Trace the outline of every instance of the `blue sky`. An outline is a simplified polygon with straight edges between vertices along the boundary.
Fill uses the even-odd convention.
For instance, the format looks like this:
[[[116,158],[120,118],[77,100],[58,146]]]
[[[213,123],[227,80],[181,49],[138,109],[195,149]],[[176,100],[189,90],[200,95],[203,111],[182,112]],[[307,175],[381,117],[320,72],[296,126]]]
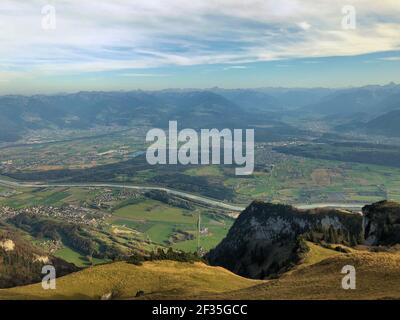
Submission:
[[[52,1],[34,0],[20,1],[2,0],[0,7],[0,93],[45,93],[86,90],[112,90],[226,87],[226,88],[279,86],[288,87],[341,87],[400,82],[400,0],[375,1],[371,0],[203,0],[195,2],[184,0],[120,0]],[[356,29],[343,29],[342,20],[350,11],[342,11],[345,5],[352,5],[355,11]],[[42,27],[43,18],[49,17],[47,11],[42,12],[43,7],[49,4],[55,7],[55,28],[46,29]]]

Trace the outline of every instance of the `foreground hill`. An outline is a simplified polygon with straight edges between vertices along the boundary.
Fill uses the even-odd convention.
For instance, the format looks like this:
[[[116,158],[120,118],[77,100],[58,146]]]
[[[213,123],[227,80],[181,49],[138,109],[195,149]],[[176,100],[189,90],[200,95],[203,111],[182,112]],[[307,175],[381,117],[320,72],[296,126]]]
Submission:
[[[193,294],[198,295],[219,293],[242,289],[261,283],[261,282],[240,277],[222,268],[211,267],[201,263],[185,263],[169,261],[155,261],[151,262],[145,262],[142,266],[138,266],[122,262],[115,263],[92,267],[76,273],[57,279],[57,290],[43,290],[40,284],[26,286],[9,289],[0,290],[0,299],[99,299],[103,296],[111,295],[113,299],[122,299],[134,298],[139,291],[150,296],[156,295],[160,298],[167,298],[171,296],[176,296],[183,298]]]
[[[93,267],[58,279],[56,290],[43,290],[39,284],[0,290],[0,299],[100,299],[103,295],[116,299],[134,299],[139,291],[143,291],[139,298],[144,299],[396,299],[400,298],[400,254],[384,252],[379,253],[355,250],[350,253],[344,253],[329,249],[307,242],[309,249],[302,263],[278,279],[265,281],[245,279],[219,267],[211,267],[201,263],[186,263],[167,261],[146,262],[142,266],[138,266],[122,262]],[[343,275],[340,270],[346,265],[353,265],[356,269],[356,290],[342,290],[341,285]]]
[[[342,300],[353,299],[400,299],[400,253],[382,253],[360,252],[354,252],[349,254],[342,254],[323,260],[319,263],[295,270],[289,274],[283,276],[279,279],[270,281],[250,288],[213,296],[206,298],[217,299],[331,299],[338,299]],[[356,271],[356,290],[344,290],[341,286],[341,282],[344,275],[340,273],[344,265],[351,265],[355,267]]]

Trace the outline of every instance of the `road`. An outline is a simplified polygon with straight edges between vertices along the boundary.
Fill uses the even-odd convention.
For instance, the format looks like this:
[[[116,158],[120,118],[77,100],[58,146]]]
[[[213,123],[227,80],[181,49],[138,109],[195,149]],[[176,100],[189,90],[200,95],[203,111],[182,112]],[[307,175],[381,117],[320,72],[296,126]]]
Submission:
[[[152,186],[141,186],[125,184],[109,183],[49,183],[37,182],[27,183],[0,179],[0,185],[11,187],[22,188],[64,187],[79,187],[86,188],[93,187],[116,188],[121,188],[152,191],[150,190],[163,191],[169,194],[181,197],[186,199],[191,200],[218,208],[235,212],[241,212],[246,208],[242,206],[234,204],[228,204],[222,201],[209,198],[169,188]],[[353,209],[360,210],[364,204],[360,203],[316,203],[314,204],[295,204],[294,206],[300,209],[326,208],[329,207],[341,209]]]
[[[243,211],[245,207],[225,203],[222,201],[212,199],[202,196],[197,195],[168,188],[163,187],[147,186],[141,186],[125,184],[107,183],[47,183],[37,182],[27,183],[0,179],[0,185],[17,188],[27,188],[62,187],[77,187],[86,188],[93,187],[116,188],[120,188],[142,190],[146,190],[150,191],[152,190],[163,191],[169,194],[181,197],[201,203],[206,205],[210,205],[221,209],[239,212]]]

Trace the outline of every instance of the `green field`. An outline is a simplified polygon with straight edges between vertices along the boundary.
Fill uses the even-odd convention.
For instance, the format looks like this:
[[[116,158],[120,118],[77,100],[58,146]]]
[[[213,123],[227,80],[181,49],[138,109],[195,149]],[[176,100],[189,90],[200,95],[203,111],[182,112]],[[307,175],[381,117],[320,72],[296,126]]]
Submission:
[[[102,264],[107,262],[109,261],[105,259],[101,259],[93,258],[91,263],[86,256],[68,247],[64,247],[64,248],[57,250],[53,255],[57,257],[74,264],[78,267],[87,267],[91,265],[95,265]]]
[[[190,169],[185,171],[186,174],[193,176],[205,176],[218,177],[222,177],[224,176],[222,171],[221,168],[215,165],[210,165],[204,166],[206,165],[202,165],[197,168]]]
[[[114,212],[110,222],[114,224],[131,228],[144,233],[151,241],[165,245],[170,238],[179,230],[195,235],[198,216],[200,212],[202,215],[202,228],[208,228],[209,232],[201,237],[201,245],[204,249],[209,250],[219,243],[226,234],[233,221],[227,217],[217,216],[200,209],[190,212],[184,209],[173,207],[154,200],[146,200],[137,204],[127,206],[117,210]],[[174,242],[172,246],[177,249],[188,251],[195,251],[197,247],[197,239]]]
[[[338,161],[296,158],[291,158],[274,166],[271,172],[257,172],[250,178],[226,178],[225,184],[235,189],[238,202],[247,202],[251,199],[259,199],[269,201],[293,204],[300,203],[339,202],[357,202],[370,203],[387,198],[393,200],[400,200],[400,168],[354,163],[346,163]]]
[[[0,205],[9,206],[15,208],[22,208],[36,206],[61,206],[67,204],[78,204],[85,201],[89,201],[95,197],[95,195],[101,192],[100,190],[90,190],[86,188],[65,188],[58,187],[54,188],[40,188],[36,189],[30,188],[19,188],[15,190],[15,194],[5,197],[0,197]],[[4,187],[4,191],[9,191],[14,189]]]
[[[127,206],[118,210],[114,212],[114,216],[136,220],[140,220],[144,219],[147,221],[153,221],[174,222],[179,221],[183,223],[195,223],[195,216],[188,211],[178,208],[173,207],[154,200],[146,200],[138,204]]]
[[[32,206],[45,205],[58,205],[63,203],[65,199],[72,195],[64,188],[58,188],[24,189],[20,188],[16,194],[9,197],[1,198],[0,196],[0,205],[4,205],[16,208],[20,208]]]

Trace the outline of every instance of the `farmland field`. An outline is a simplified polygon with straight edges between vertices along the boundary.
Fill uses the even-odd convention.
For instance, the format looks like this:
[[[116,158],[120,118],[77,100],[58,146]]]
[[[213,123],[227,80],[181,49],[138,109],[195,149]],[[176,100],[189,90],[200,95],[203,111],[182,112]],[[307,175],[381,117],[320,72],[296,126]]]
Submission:
[[[179,208],[170,206],[154,200],[145,200],[140,203],[124,207],[115,211],[110,219],[110,223],[127,227],[143,232],[149,239],[157,243],[164,244],[172,237],[176,234],[182,234],[186,233],[195,237],[197,224],[198,214],[201,214],[202,227],[207,229],[201,237],[200,245],[205,249],[209,249],[215,246],[226,234],[233,221],[232,219],[219,215],[218,216],[204,209],[199,208],[193,212]],[[179,242],[172,241],[172,247],[186,251],[195,251],[197,247],[197,239],[188,239],[182,238]]]
[[[79,267],[87,266],[88,262],[86,258],[79,253],[67,247],[66,247],[55,252],[55,256],[63,259],[68,262],[72,263]]]
[[[251,178],[229,179],[225,180],[225,185],[235,188],[237,201],[243,202],[247,199],[259,199],[274,202],[281,202],[294,204],[326,202],[371,202],[378,201],[387,197],[394,200],[400,200],[400,170],[396,168],[369,164],[351,163],[329,160],[310,159],[297,157],[291,158],[274,166],[271,172],[258,172]]]

